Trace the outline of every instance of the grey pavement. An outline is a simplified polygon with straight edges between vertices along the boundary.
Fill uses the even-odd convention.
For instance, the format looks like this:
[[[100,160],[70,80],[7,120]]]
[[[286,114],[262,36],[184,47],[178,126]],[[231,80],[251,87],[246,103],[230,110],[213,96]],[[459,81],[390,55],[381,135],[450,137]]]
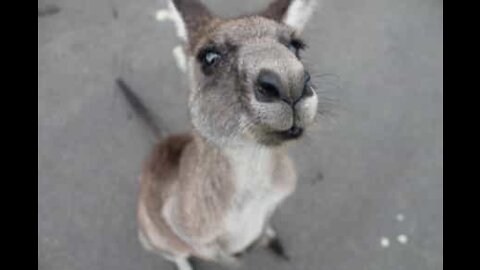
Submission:
[[[323,0],[323,4],[305,31],[309,47],[304,57],[313,70],[323,100],[336,99],[331,114],[322,119],[291,152],[299,171],[300,180],[297,190],[276,213],[274,221],[292,258],[290,263],[279,261],[264,250],[256,250],[245,258],[241,269],[356,270],[443,270],[443,0]],[[82,270],[173,269],[171,265],[142,249],[137,238],[136,223],[137,177],[143,160],[149,151],[152,140],[115,90],[114,79],[121,75],[153,110],[164,128],[170,132],[181,132],[190,129],[186,110],[187,84],[171,52],[178,43],[173,24],[154,20],[155,11],[166,6],[161,0],[39,0],[39,8],[51,7],[38,20],[38,262],[41,270]],[[203,0],[220,15],[239,15],[265,6],[268,1]],[[199,270],[222,269],[218,266],[202,263]]]

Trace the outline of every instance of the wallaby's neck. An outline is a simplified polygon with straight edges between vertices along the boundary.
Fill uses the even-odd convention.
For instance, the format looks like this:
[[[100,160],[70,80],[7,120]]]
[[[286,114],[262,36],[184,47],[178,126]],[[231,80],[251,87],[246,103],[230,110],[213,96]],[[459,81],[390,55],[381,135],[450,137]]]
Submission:
[[[208,139],[199,133],[195,131],[193,133],[195,139],[195,143],[200,147],[198,148],[208,150],[204,152],[220,152],[226,155],[231,156],[239,155],[240,156],[252,160],[259,158],[264,158],[272,153],[284,151],[284,149],[280,147],[269,147],[253,142],[244,141],[240,142],[236,142],[229,144],[224,143],[220,144],[212,141]]]
[[[268,175],[271,175],[274,157],[285,149],[275,147],[273,148],[254,143],[246,143],[227,145],[223,145],[221,146],[204,138],[200,134],[196,133],[195,136],[195,141],[197,144],[198,149],[200,149],[199,154],[203,156],[201,160],[208,160],[210,155],[220,156],[228,161],[231,170],[232,178],[228,177],[228,179],[232,179],[239,187],[247,185],[252,187],[256,185],[261,185],[263,181],[270,181]]]

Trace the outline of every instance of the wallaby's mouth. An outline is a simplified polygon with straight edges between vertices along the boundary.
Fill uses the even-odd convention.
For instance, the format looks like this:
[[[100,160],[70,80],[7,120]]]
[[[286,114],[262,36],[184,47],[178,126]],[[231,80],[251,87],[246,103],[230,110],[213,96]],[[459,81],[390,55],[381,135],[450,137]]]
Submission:
[[[274,132],[274,134],[278,136],[280,139],[284,140],[288,140],[297,139],[301,137],[303,135],[304,129],[296,126],[294,125],[289,129],[287,130]]]
[[[262,136],[256,137],[259,141],[259,143],[269,146],[277,146],[287,141],[298,139],[303,135],[304,131],[304,129],[295,125],[290,128],[291,129],[279,131],[271,131],[267,132]]]

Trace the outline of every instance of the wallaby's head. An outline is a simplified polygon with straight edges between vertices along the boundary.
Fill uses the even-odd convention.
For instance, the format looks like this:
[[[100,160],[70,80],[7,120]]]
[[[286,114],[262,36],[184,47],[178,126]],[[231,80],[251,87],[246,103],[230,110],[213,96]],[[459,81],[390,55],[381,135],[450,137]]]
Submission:
[[[194,126],[206,138],[220,144],[233,144],[241,142],[250,141],[270,146],[279,145],[286,141],[300,137],[307,126],[313,122],[317,107],[317,96],[310,83],[310,76],[300,57],[301,51],[305,46],[300,35],[315,6],[315,0],[276,0],[265,9],[257,14],[231,19],[223,19],[213,15],[199,0],[172,0],[170,7],[174,13],[179,35],[185,43],[188,57],[191,83],[191,90],[189,102],[191,118]]]

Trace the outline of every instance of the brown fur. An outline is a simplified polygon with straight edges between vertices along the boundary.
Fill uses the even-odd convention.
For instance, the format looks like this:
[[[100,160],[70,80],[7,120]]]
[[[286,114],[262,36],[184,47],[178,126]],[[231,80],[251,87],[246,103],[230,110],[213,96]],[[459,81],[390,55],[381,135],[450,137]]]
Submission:
[[[147,248],[162,254],[176,263],[180,270],[191,269],[186,259],[190,256],[216,261],[232,261],[234,255],[264,236],[270,217],[278,204],[294,190],[296,181],[295,169],[282,146],[293,137],[278,136],[296,127],[305,128],[313,121],[317,102],[316,95],[306,95],[305,70],[297,51],[292,51],[291,45],[297,34],[295,30],[280,22],[291,1],[276,1],[263,16],[252,16],[226,20],[215,17],[197,0],[173,0],[174,4],[183,19],[187,31],[188,53],[192,86],[189,98],[189,110],[194,129],[191,133],[167,137],[157,144],[146,162],[142,173],[138,212],[141,240]],[[264,102],[257,100],[255,94],[258,88],[257,79],[261,71],[266,69],[278,75],[283,87],[298,94],[298,102],[289,103],[279,100]],[[218,57],[218,62],[206,66],[202,53],[213,51]]]
[[[141,178],[141,184],[139,200],[139,219],[140,229],[145,235],[149,235],[144,214],[148,215],[156,228],[158,234],[159,234],[169,241],[163,246],[155,246],[158,250],[166,251],[170,248],[183,252],[190,252],[190,248],[173,232],[166,222],[162,215],[162,211],[165,202],[169,195],[175,187],[179,172],[179,165],[183,150],[193,140],[189,134],[171,136],[166,139],[159,142],[154,148],[144,167]]]
[[[231,177],[232,173],[228,159],[219,148],[214,147],[199,136],[194,134],[181,134],[168,137],[157,144],[145,164],[141,179],[141,185],[139,205],[139,218],[140,230],[146,235],[148,230],[144,215],[147,214],[155,226],[155,231],[165,240],[165,244],[154,246],[157,251],[167,254],[190,254],[206,260],[215,260],[216,258],[209,255],[196,252],[194,247],[178,236],[163,216],[163,210],[168,199],[174,196],[178,196],[178,203],[172,216],[175,221],[173,225],[189,239],[193,239],[197,244],[210,245],[215,248],[225,245],[223,237],[224,229],[223,219],[233,202],[234,183]],[[274,154],[271,175],[275,181],[270,184],[280,192],[291,193],[295,187],[296,178],[292,163],[283,152],[279,151]]]
[[[225,214],[226,205],[230,204],[231,195],[233,188],[231,181],[228,181],[228,176],[231,172],[227,160],[219,149],[207,146],[201,137],[189,134],[171,136],[159,142],[146,163],[141,180],[140,200],[146,207],[148,214],[162,235],[170,241],[168,247],[156,247],[162,251],[175,250],[179,252],[187,252],[206,259],[204,254],[197,254],[192,247],[187,244],[172,230],[171,225],[166,222],[162,214],[166,201],[175,193],[178,197],[178,204],[174,211],[175,228],[182,231],[188,239],[201,239],[202,243],[213,242],[220,231],[221,222],[219,222]],[[146,224],[140,220],[143,231]]]
[[[293,0],[277,0],[273,2],[266,8],[266,10],[262,12],[261,11],[261,15],[267,18],[269,18],[277,21],[281,21],[283,18],[288,8],[292,1]]]

